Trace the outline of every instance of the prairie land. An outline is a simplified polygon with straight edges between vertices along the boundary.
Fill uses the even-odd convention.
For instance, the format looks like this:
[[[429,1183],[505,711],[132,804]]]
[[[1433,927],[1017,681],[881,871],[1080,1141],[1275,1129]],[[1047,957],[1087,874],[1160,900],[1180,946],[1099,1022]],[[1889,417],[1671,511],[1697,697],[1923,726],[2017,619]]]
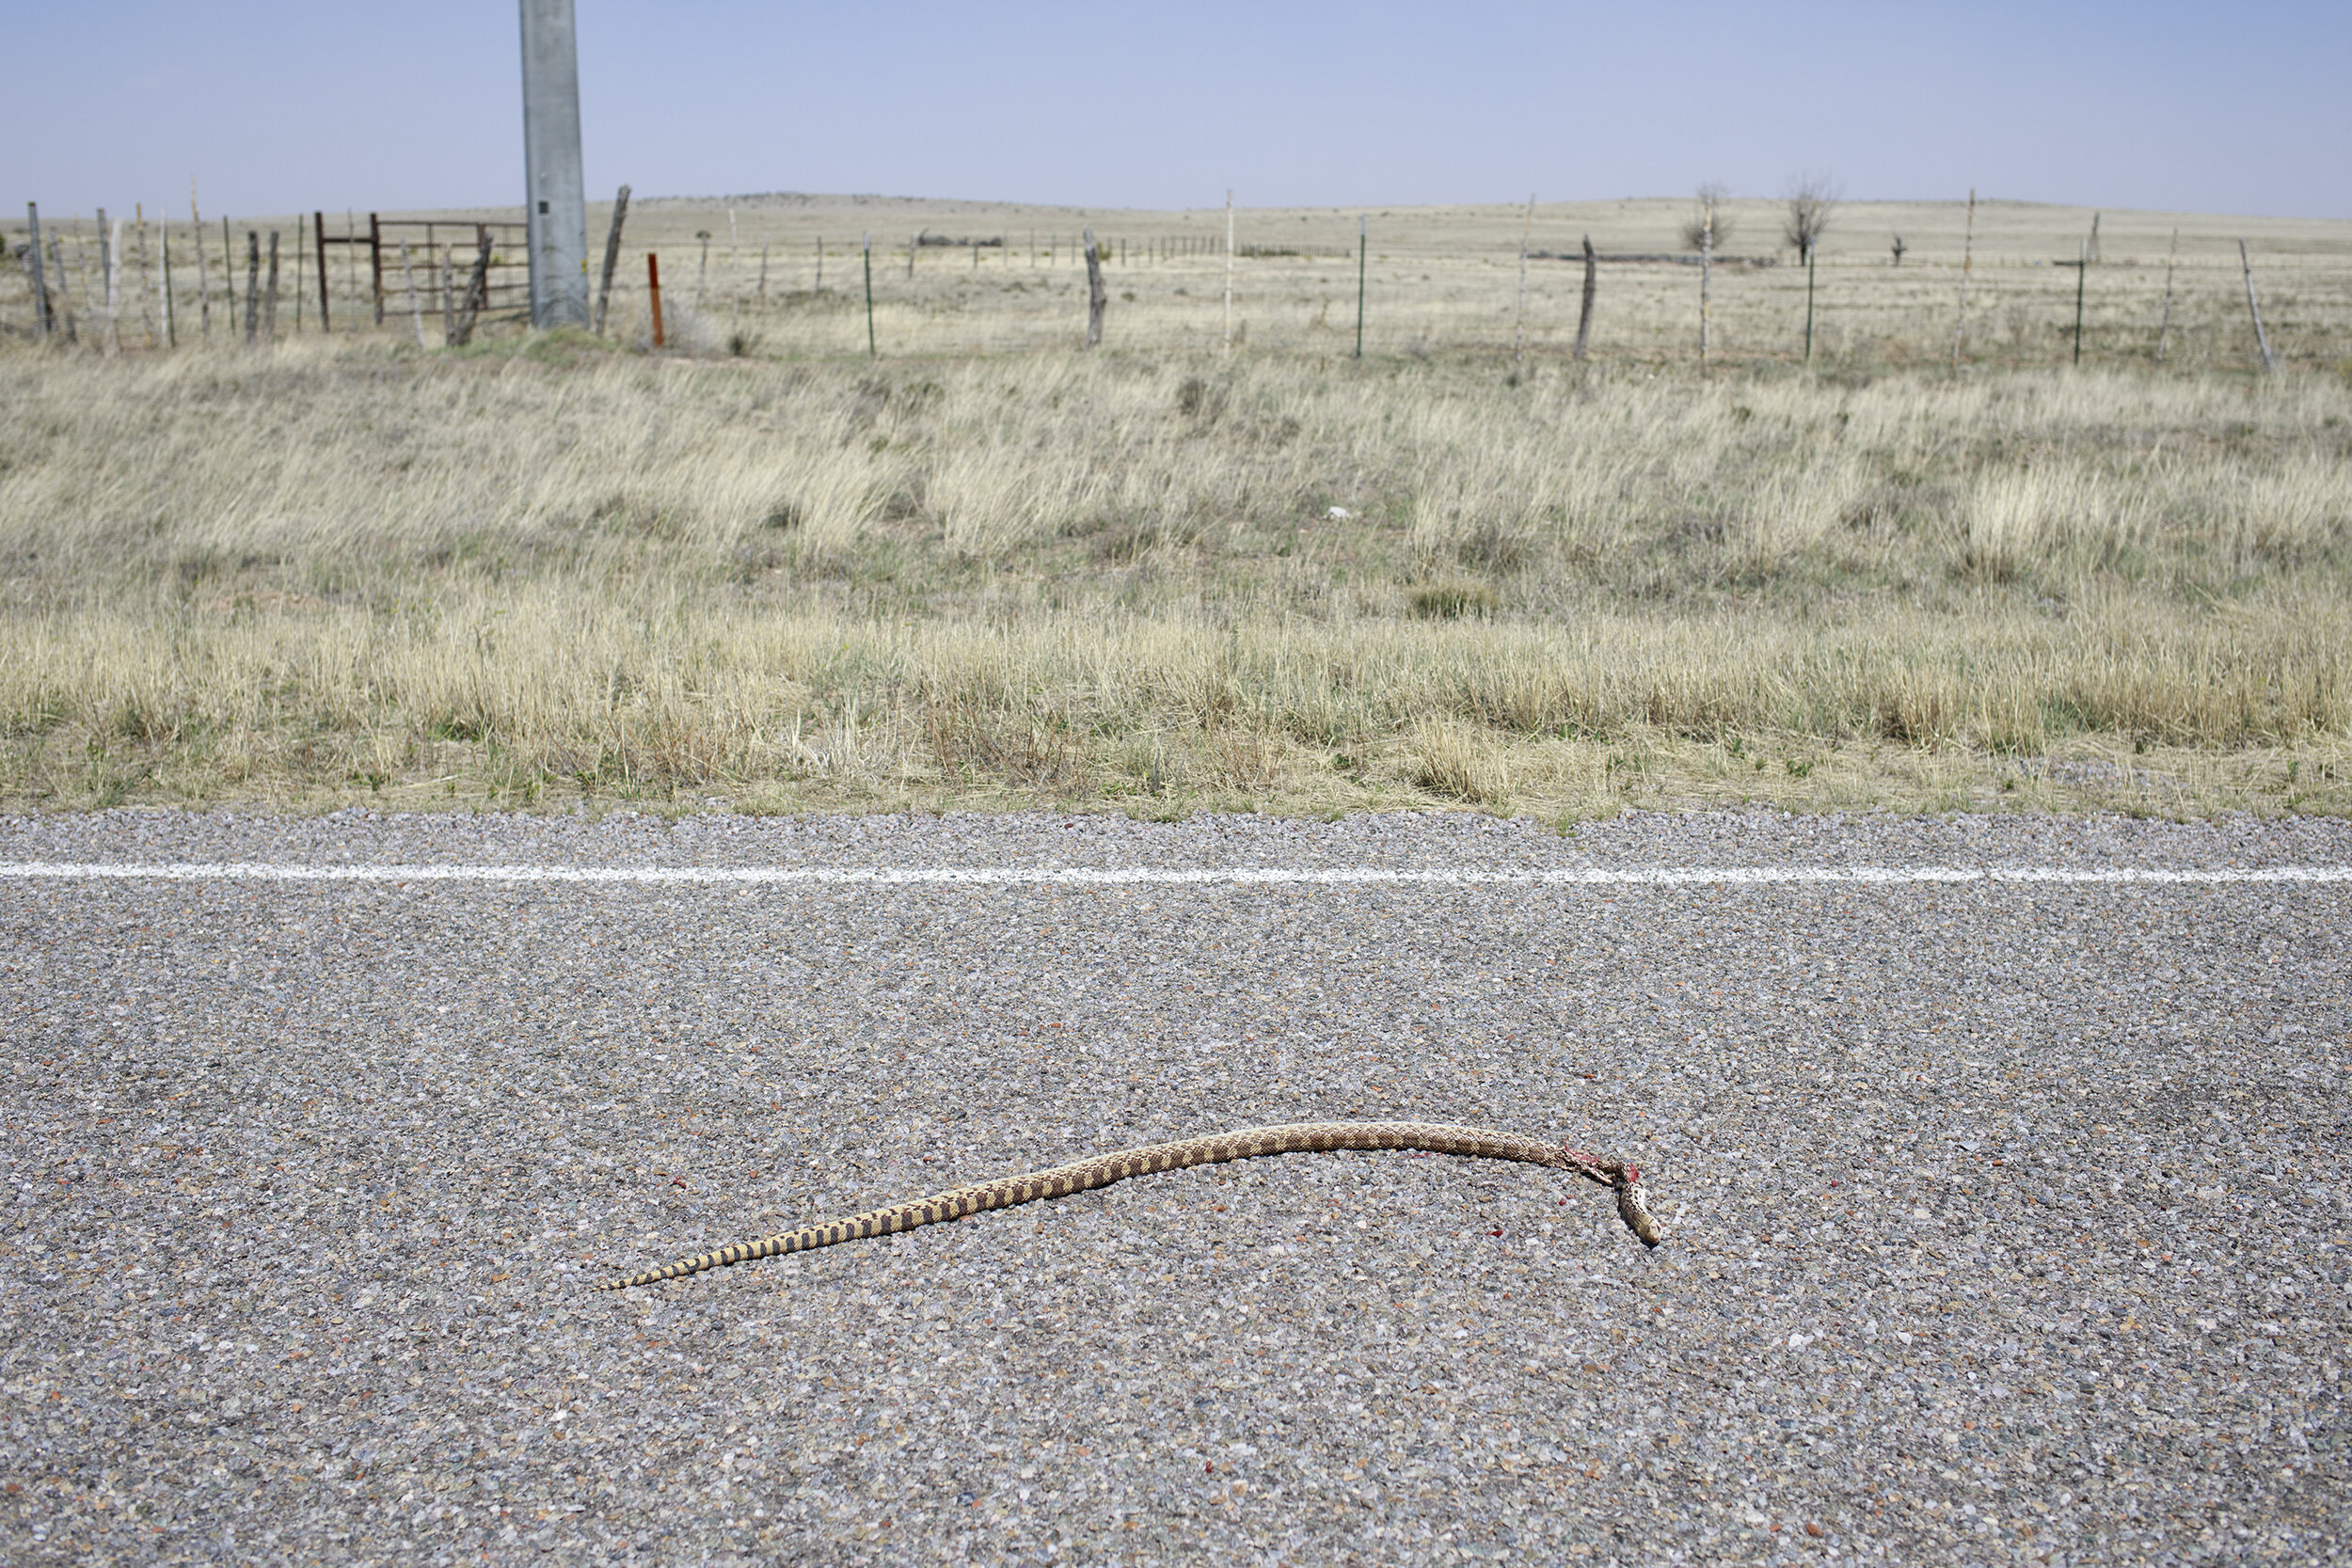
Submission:
[[[635,205],[607,338],[491,329],[467,349],[418,348],[405,293],[374,328],[365,300],[336,294],[336,336],[289,333],[258,349],[192,331],[194,278],[174,275],[182,345],[150,349],[126,310],[116,353],[30,342],[22,274],[0,308],[0,800],[18,809],[147,801],[919,809],[1045,802],[1149,814],[1445,805],[1574,818],[1625,808],[1757,800],[1805,809],[2344,812],[2352,799],[2352,226],[2105,213],[2074,366],[2075,268],[2090,213],[1980,204],[1960,326],[1962,207],[1848,205],[1814,276],[1814,356],[1802,358],[1806,284],[1767,203],[1736,204],[1709,292],[1709,364],[1697,364],[1698,269],[1670,257],[1688,201],[1367,214],[1365,356],[1355,358],[1356,214],[1244,213],[1231,350],[1225,347],[1223,214],[1075,214],[961,204],[766,198]],[[1518,297],[1519,239],[1565,256],[1588,233],[1604,256],[1588,357],[1573,359],[1581,264],[1538,258]],[[1085,225],[1110,245],[1106,343],[1082,354],[1086,284],[1070,240]],[[2277,374],[2261,372],[2234,241],[2247,235]],[[661,252],[667,347],[651,353],[643,254]],[[872,357],[859,234],[875,234]]]

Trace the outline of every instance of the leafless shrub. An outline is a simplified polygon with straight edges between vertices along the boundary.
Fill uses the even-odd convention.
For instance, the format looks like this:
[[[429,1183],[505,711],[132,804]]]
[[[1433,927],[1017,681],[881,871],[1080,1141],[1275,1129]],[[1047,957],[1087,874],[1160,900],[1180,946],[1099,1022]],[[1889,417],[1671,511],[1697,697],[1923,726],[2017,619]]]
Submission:
[[[1822,233],[1829,226],[1841,193],[1836,181],[1828,175],[1806,172],[1792,179],[1784,194],[1786,213],[1783,228],[1784,240],[1797,250],[1800,264],[1809,261]]]
[[[1724,208],[1729,199],[1728,189],[1717,181],[1700,184],[1694,195],[1692,212],[1678,232],[1687,248],[1696,251],[1705,247],[1709,241],[1711,221],[1711,247],[1719,253],[1728,244],[1734,224]]]

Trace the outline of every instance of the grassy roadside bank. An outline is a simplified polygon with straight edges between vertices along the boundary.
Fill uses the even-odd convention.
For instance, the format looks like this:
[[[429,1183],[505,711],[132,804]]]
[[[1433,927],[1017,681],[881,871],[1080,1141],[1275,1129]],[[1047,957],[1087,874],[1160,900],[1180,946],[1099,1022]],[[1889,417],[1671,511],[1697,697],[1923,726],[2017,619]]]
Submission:
[[[145,362],[10,354],[0,420],[0,801],[16,810],[123,802],[630,803],[889,809],[1048,802],[1152,814],[1448,805],[1568,817],[1687,801],[1825,808],[2341,812],[2352,806],[2352,388],[2317,373],[2272,383],[2123,372],[1811,376],[1772,366],[1702,382],[1643,369],[1545,365],[1512,387],[1482,361],[1037,356],[902,363],[654,359],[561,339],[433,358],[367,340]]]

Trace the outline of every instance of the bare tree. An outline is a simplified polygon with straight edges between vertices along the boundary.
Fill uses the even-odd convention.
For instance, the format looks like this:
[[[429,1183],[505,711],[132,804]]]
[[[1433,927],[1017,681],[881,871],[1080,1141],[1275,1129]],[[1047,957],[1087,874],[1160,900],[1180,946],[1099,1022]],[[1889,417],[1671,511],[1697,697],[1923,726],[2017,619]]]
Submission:
[[[1802,173],[1789,182],[1785,192],[1784,239],[1797,250],[1800,264],[1809,261],[1822,233],[1828,228],[1841,193],[1836,182],[1826,174]]]
[[[1729,242],[1733,221],[1724,208],[1729,198],[1728,190],[1719,182],[1710,182],[1700,184],[1695,193],[1692,212],[1678,232],[1687,249],[1697,251],[1708,245],[1710,227],[1712,249],[1720,250]]]

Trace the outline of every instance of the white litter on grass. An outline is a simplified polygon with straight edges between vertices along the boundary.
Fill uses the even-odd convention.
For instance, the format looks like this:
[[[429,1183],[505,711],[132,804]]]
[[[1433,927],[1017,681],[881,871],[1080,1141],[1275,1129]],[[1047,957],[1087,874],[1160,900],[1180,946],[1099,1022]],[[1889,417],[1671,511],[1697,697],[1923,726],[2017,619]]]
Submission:
[[[71,880],[563,883],[660,885],[715,885],[1241,886],[1268,885],[1526,887],[1997,884],[2123,885],[2352,884],[2352,865],[2191,868],[1994,866],[1676,866],[1540,868],[1020,866],[612,866],[555,864],[0,862],[0,880]]]
[[[1342,521],[1353,520],[1354,514],[1343,507],[1334,505],[1327,509],[1327,520]]]

